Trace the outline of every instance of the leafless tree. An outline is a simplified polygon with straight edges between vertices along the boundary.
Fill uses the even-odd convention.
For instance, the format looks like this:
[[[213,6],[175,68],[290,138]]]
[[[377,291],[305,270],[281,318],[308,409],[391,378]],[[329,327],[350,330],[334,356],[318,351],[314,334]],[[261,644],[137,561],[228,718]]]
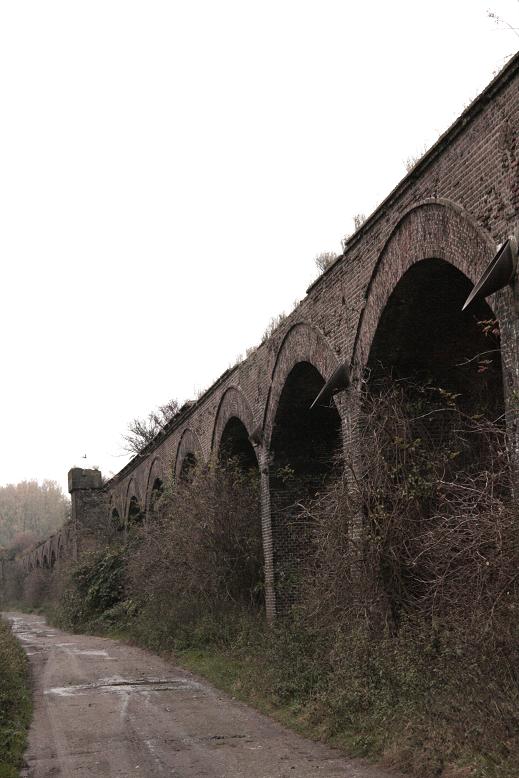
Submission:
[[[323,252],[315,257],[315,263],[321,273],[324,273],[334,262],[337,258],[337,254],[331,250],[327,252]]]
[[[124,446],[124,450],[131,454],[138,455],[165,429],[167,425],[179,412],[180,408],[179,403],[175,400],[170,400],[169,402],[159,407],[144,418],[135,418],[129,423],[127,432],[123,436]]]

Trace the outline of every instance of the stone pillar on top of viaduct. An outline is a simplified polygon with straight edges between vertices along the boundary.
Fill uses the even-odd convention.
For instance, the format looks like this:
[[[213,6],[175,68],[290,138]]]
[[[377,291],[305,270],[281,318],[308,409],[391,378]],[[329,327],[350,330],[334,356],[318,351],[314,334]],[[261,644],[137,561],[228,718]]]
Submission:
[[[68,473],[68,487],[71,498],[71,519],[74,529],[73,556],[76,560],[80,542],[82,551],[94,543],[96,533],[106,519],[106,499],[103,493],[103,480],[101,472],[96,469],[71,468]]]

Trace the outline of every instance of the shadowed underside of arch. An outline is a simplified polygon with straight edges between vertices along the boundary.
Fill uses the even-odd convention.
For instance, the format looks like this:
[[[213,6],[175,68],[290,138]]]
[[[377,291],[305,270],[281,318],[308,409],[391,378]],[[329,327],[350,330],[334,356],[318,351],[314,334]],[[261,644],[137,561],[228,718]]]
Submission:
[[[134,526],[142,523],[144,516],[142,508],[137,496],[133,495],[129,500],[127,518],[127,523],[128,527]]]
[[[242,391],[238,387],[230,386],[223,394],[218,407],[213,430],[212,441],[212,449],[213,455],[219,456],[222,443],[222,437],[230,421],[234,419],[239,421],[248,438],[255,426],[252,412],[248,403]]]
[[[313,366],[323,378],[322,383],[331,376],[338,365],[338,360],[330,344],[321,332],[315,327],[304,322],[300,322],[293,325],[286,335],[278,351],[272,377],[272,381],[266,406],[263,429],[264,444],[266,448],[270,448],[271,437],[281,395],[283,391],[288,377],[293,368],[299,363],[305,362]],[[315,399],[316,395],[311,398],[310,404]]]
[[[388,239],[381,253],[366,292],[366,304],[360,318],[355,343],[353,360],[358,378],[370,358],[371,345],[381,318],[390,298],[403,276],[417,263],[423,260],[441,260],[461,272],[466,278],[465,289],[469,289],[491,258],[495,249],[494,242],[460,207],[447,201],[427,201],[414,207],[401,218]]]
[[[323,490],[337,472],[342,460],[341,418],[334,404],[309,408],[312,402],[324,384],[324,379],[317,369],[308,362],[299,362],[290,371],[280,396],[272,431],[270,455],[271,460],[270,479],[271,519],[274,552],[274,571],[278,611],[285,611],[297,598],[301,565],[311,548],[308,508],[317,494]]]
[[[332,474],[335,464],[342,454],[342,431],[341,418],[334,401],[324,407],[320,404],[310,411],[310,406],[338,365],[337,357],[327,340],[317,328],[304,322],[298,322],[286,333],[277,354],[265,414],[263,430],[263,444],[268,454],[270,463],[268,480],[269,498],[269,532],[272,538],[272,576],[278,612],[286,611],[297,597],[298,585],[297,579],[299,563],[308,552],[308,532],[304,522],[302,506],[310,500]]]
[[[155,457],[149,469],[147,480],[145,504],[147,513],[154,510],[155,504],[158,497],[163,491],[166,477],[166,471],[162,461],[159,457]]]
[[[183,433],[178,446],[175,464],[175,479],[185,479],[194,468],[203,464],[203,453],[201,445],[197,435],[191,429],[186,429]]]
[[[371,384],[389,375],[395,380],[407,379],[418,384],[435,386],[458,396],[458,401],[467,411],[476,410],[495,417],[503,412],[502,368],[498,327],[494,322],[494,313],[486,301],[479,301],[465,311],[461,310],[465,298],[472,285],[465,275],[444,260],[426,259],[414,264],[406,271],[395,287],[380,318],[372,343],[368,361],[369,379]]]
[[[141,504],[141,498],[136,479],[132,477],[129,481],[126,488],[125,493],[124,510],[124,514],[127,515],[128,514],[130,499],[135,498]]]
[[[244,470],[258,469],[258,462],[256,454],[252,445],[249,439],[249,435],[246,428],[240,419],[233,416],[227,422],[220,439],[220,445],[218,451],[218,455],[219,461],[223,463],[227,461],[233,462]]]

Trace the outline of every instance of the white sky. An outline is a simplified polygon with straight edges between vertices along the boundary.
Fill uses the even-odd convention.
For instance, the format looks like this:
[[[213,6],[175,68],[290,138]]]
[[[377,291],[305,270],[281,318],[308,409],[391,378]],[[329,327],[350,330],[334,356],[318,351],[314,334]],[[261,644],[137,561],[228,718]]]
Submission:
[[[271,318],[301,298],[316,274],[314,256],[325,250],[339,250],[341,237],[352,230],[352,215],[369,214],[405,173],[405,160],[433,143],[519,47],[517,34],[487,18],[487,7],[519,28],[519,0],[439,0],[435,2],[316,0],[168,0],[89,0],[0,0],[0,229],[1,297],[0,484],[30,478],[53,478],[64,485],[71,465],[99,465],[107,475],[125,465],[120,438],[129,420],[174,397],[183,401],[211,383],[248,347],[257,343]]]

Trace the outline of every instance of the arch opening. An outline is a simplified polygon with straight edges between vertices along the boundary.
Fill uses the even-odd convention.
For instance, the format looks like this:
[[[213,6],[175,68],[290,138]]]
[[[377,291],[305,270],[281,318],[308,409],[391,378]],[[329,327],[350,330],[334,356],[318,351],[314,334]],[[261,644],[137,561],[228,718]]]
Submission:
[[[111,512],[110,517],[111,524],[111,528],[117,532],[121,532],[124,528],[123,522],[121,520],[120,515],[118,510],[114,507]]]
[[[262,544],[260,486],[259,479],[259,466],[257,457],[244,424],[238,417],[233,416],[227,421],[222,434],[218,454],[218,489],[226,490],[228,494],[228,503],[231,515],[237,516],[239,525],[237,532],[238,537],[244,530],[247,541],[244,549],[243,540],[234,551],[236,559],[236,567],[242,569],[239,582],[243,589],[234,595],[250,607],[264,608],[264,578]],[[243,512],[244,504],[246,508],[246,517]]]
[[[138,525],[142,523],[144,518],[144,515],[137,498],[135,495],[130,498],[128,513],[128,525],[129,527]]]
[[[437,259],[426,259],[414,264],[402,277],[394,289],[381,315],[371,346],[368,362],[368,383],[371,388],[390,377],[397,380],[408,380],[414,384],[435,386],[455,395],[465,412],[483,412],[486,416],[495,418],[503,413],[504,402],[499,334],[499,330],[493,311],[484,300],[478,301],[465,311],[461,309],[472,287],[470,280],[460,271],[446,261]]]
[[[179,478],[181,482],[188,483],[192,482],[196,470],[198,466],[198,459],[193,452],[188,452],[182,461],[182,464],[180,469]]]
[[[504,395],[498,322],[490,306],[482,299],[463,312],[463,304],[472,287],[470,280],[459,270],[444,260],[424,259],[411,266],[394,288],[379,319],[369,354],[361,426],[361,440],[368,441],[361,448],[364,519],[369,537],[380,540],[380,552],[369,573],[375,576],[393,627],[398,627],[403,611],[422,608],[428,591],[423,556],[415,550],[440,527],[453,522],[461,524],[477,515],[477,500],[469,507],[460,496],[466,487],[473,490],[488,477],[495,492],[506,487],[506,479],[495,469],[504,438]]]
[[[149,510],[151,517],[156,516],[159,506],[161,498],[164,492],[164,485],[163,481],[160,477],[156,477],[153,483],[150,495],[149,504]]]
[[[281,393],[274,421],[271,443],[270,487],[275,579],[277,606],[280,611],[285,611],[297,600],[298,582],[297,578],[299,565],[312,549],[311,527],[305,507],[330,481],[338,471],[342,442],[340,416],[334,403],[327,406],[319,405],[310,410],[310,406],[325,382],[318,370],[308,362],[298,362],[290,372]]]
[[[243,471],[258,470],[258,461],[253,447],[250,441],[246,427],[240,419],[236,417],[231,417],[228,421],[222,434],[218,455],[220,462],[225,463],[233,460]]]

